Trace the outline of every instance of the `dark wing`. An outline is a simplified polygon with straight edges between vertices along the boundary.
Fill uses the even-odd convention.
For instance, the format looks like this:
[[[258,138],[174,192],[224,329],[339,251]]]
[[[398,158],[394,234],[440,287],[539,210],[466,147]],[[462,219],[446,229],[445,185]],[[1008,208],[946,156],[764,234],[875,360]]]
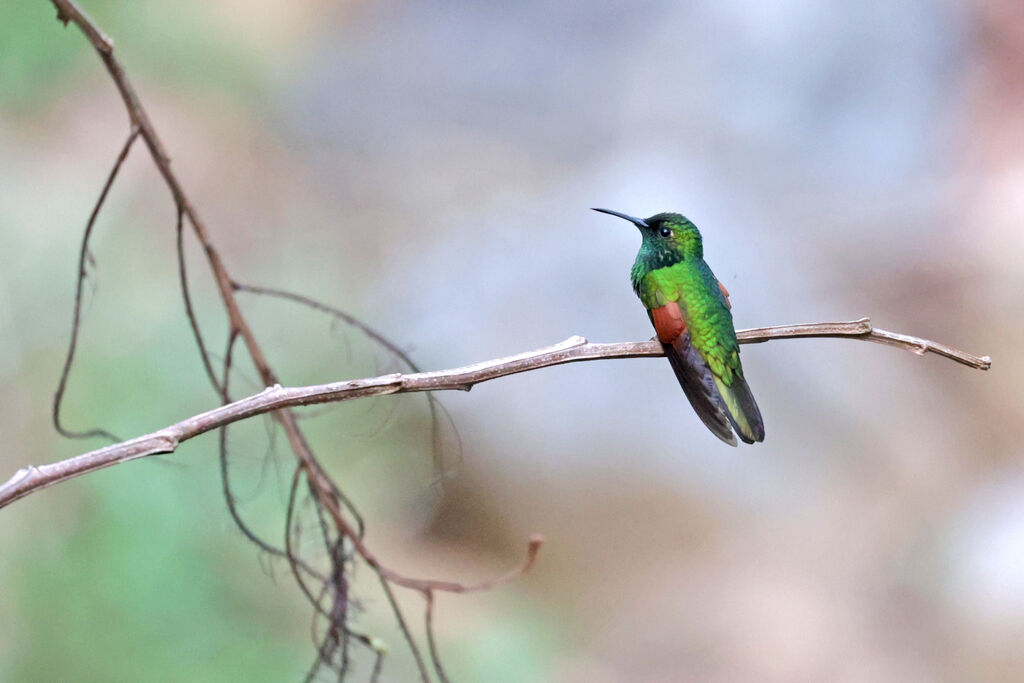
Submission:
[[[674,301],[649,312],[653,324],[664,347],[666,355],[686,396],[699,417],[709,430],[724,442],[733,446],[737,445],[730,418],[717,389],[714,376],[707,364],[690,342],[690,336],[682,320],[678,305]]]
[[[713,434],[729,445],[736,446],[737,442],[732,428],[731,421],[716,387],[713,374],[707,364],[690,342],[690,334],[684,331],[671,345],[665,345],[666,354],[680,384],[696,413]]]

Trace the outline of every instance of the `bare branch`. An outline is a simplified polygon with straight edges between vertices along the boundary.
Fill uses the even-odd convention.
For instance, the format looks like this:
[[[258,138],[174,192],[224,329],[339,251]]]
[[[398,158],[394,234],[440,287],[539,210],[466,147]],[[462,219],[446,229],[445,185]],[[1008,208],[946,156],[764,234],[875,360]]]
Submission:
[[[378,577],[380,581],[382,588],[395,615],[402,634],[412,654],[423,683],[430,683],[430,677],[419,647],[408,626],[407,622],[388,581],[384,576],[378,573]]]
[[[115,57],[113,43],[72,0],[50,0],[57,10],[57,18],[65,24],[73,23],[85,34],[99,55],[121,95],[130,120],[132,133],[122,155],[126,154],[136,134],[143,139],[174,200],[180,227],[183,215],[187,219],[206,256],[229,320],[229,333],[241,338],[265,386],[279,385],[279,381],[241,310],[235,296],[233,281],[211,239],[209,231],[170,166],[170,159],[122,65]],[[349,524],[339,503],[352,514],[357,516],[355,509],[322,467],[301,430],[292,410],[276,410],[272,415],[281,425],[295,456],[306,475],[306,483],[316,504],[329,512],[339,533],[358,538],[359,532]],[[162,433],[153,439],[135,440],[128,448],[128,459],[176,448],[181,439],[177,433]],[[15,494],[41,475],[68,473],[61,463],[44,469],[29,467],[15,475],[13,480],[21,484],[13,489]],[[186,299],[186,308],[204,359],[204,365],[213,384],[224,397],[202,345],[197,324],[191,310],[190,302]],[[89,471],[110,465],[102,457],[75,461]],[[220,425],[201,420],[192,424],[195,435]],[[97,212],[122,160],[120,157],[97,205]],[[183,290],[188,295],[182,260],[179,264]],[[5,484],[0,490],[0,495],[13,491]]]
[[[991,366],[991,358],[987,356],[979,357],[940,343],[873,327],[869,318],[862,318],[855,321],[838,323],[818,323],[786,326],[755,328],[737,331],[740,343],[760,343],[772,339],[790,337],[837,337],[846,336],[859,338],[863,340],[905,349],[922,356],[929,352],[940,355],[972,368],[987,371]]]
[[[113,41],[104,34],[72,0],[50,0],[57,10],[59,21],[74,23],[87,36],[107,68],[121,95],[132,123],[133,135],[136,131],[144,140],[158,169],[165,181],[174,199],[176,207],[188,220],[206,255],[230,321],[231,328],[240,335],[264,383],[268,385],[277,384],[278,380],[240,309],[235,297],[231,279],[218,252],[212,242],[208,228],[197,212],[171,168],[170,159],[123,67],[114,55]],[[319,465],[302,436],[292,414],[286,410],[274,415],[281,423],[297,456],[309,467],[320,470]]]
[[[450,683],[450,680],[446,673],[441,660],[434,632],[433,612],[435,595],[433,591],[425,591],[426,606],[425,611],[425,630],[433,666],[436,674],[441,683]]]
[[[222,386],[216,376],[210,355],[206,347],[192,303],[186,265],[184,245],[184,231],[183,227],[184,213],[180,205],[177,210],[176,229],[176,249],[177,253],[179,277],[186,314],[196,342],[204,368],[211,383],[226,402],[226,384]],[[229,369],[230,364],[226,363],[225,370]],[[234,339],[236,335],[232,333],[230,338]]]
[[[86,264],[89,259],[89,241],[100,211],[120,170],[140,132],[138,128],[133,126],[109,174],[87,222],[80,248],[70,342],[54,399],[52,410],[52,417],[56,430],[63,436],[70,438],[79,438],[102,437],[115,442],[121,440],[109,431],[100,428],[83,431],[68,430],[63,425],[61,419],[61,406],[77,348],[79,334],[81,326],[82,293],[86,274]]]
[[[347,312],[307,296],[279,289],[232,282],[233,286],[236,291],[277,298],[297,303],[333,317],[357,329],[395,356],[413,372],[422,372],[420,368],[406,351],[376,329]],[[456,460],[461,458],[461,439],[446,409],[432,393],[427,393],[428,406],[431,418],[432,450],[438,484],[442,482],[446,474],[444,463],[441,417],[442,415],[451,427],[457,441]]]
[[[285,408],[349,400],[370,396],[440,390],[468,390],[478,383],[509,375],[567,363],[602,359],[656,357],[665,355],[659,342],[590,343],[578,335],[555,345],[533,351],[447,370],[404,374],[390,374],[377,377],[290,388],[274,385],[259,393],[194,416],[153,433],[47,465],[25,467],[0,488],[0,509],[35,491],[92,471],[138,458],[175,451],[180,443],[216,428],[257,415]],[[975,356],[932,341],[872,328],[868,318],[850,322],[820,323],[739,330],[737,335],[741,343],[760,343],[774,339],[800,337],[828,337],[857,339],[901,347],[920,355],[933,352],[973,368],[987,371],[991,364],[991,358]]]

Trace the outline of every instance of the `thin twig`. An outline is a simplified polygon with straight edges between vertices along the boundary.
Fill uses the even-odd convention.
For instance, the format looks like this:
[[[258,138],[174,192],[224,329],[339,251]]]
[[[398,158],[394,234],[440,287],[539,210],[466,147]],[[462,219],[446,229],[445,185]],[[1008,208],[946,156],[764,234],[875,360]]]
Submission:
[[[241,337],[264,386],[278,385],[279,381],[241,310],[235,297],[232,281],[203,221],[172,170],[169,157],[123,67],[115,57],[113,43],[77,5],[73,0],[50,0],[57,10],[58,19],[65,24],[74,23],[90,41],[103,62],[120,93],[132,125],[131,142],[137,134],[143,138],[156,165],[171,193],[180,218],[182,214],[187,218],[206,256],[229,319],[231,333]],[[286,409],[274,411],[273,416],[282,426],[295,455],[305,473],[308,486],[315,503],[328,511],[340,533],[358,537],[344,516],[344,511],[335,504],[339,500],[351,514],[358,516],[346,497],[341,494],[316,457],[300,428],[293,412]],[[216,386],[216,380],[209,363],[204,360],[208,374]],[[143,445],[136,443],[130,448],[138,458],[142,453],[136,449]],[[29,467],[29,476],[40,471]],[[172,443],[161,438],[156,439],[165,445]],[[111,179],[104,191],[108,190]]]
[[[376,329],[343,310],[307,296],[285,290],[242,283],[232,282],[235,291],[279,298],[297,303],[331,316],[357,329],[391,353],[401,361],[413,372],[422,372],[420,368],[406,351]],[[428,392],[427,397],[431,420],[432,451],[437,481],[441,484],[446,474],[445,470],[440,418],[442,414],[451,427],[456,439],[456,462],[461,456],[461,438],[456,429],[447,410],[433,394]]]
[[[121,95],[133,126],[145,142],[153,160],[173,196],[176,206],[188,219],[205,253],[232,328],[240,335],[264,384],[270,386],[279,382],[253,332],[238,305],[230,277],[203,221],[170,166],[170,159],[137,93],[131,84],[122,65],[114,56],[113,43],[72,0],[50,0],[57,10],[59,21],[74,23],[88,38],[106,67]],[[311,484],[317,497],[330,495],[329,477],[313,454],[291,411],[283,410],[273,414],[280,423],[296,456],[309,471]]]
[[[396,616],[400,629],[413,656],[423,683],[430,683],[430,677],[419,647],[414,638],[407,624],[406,620],[388,581],[384,576],[378,573],[379,580],[393,612]]]
[[[140,132],[138,127],[133,126],[109,174],[87,222],[80,247],[70,342],[54,399],[52,410],[52,418],[56,429],[63,437],[80,439],[94,437],[102,437],[115,442],[122,440],[107,430],[101,428],[83,431],[68,430],[62,425],[60,411],[77,346],[81,322],[82,293],[84,281],[86,277],[86,262],[89,256],[89,241],[100,211],[120,170]]]
[[[297,497],[297,490],[301,476],[304,471],[300,464],[295,469],[290,487],[285,516],[285,556],[290,564],[293,575],[300,589],[314,608],[315,612],[320,614],[329,619],[331,615],[321,606],[321,598],[314,595],[312,591],[306,584],[300,571],[300,561],[292,545],[292,523]],[[325,576],[321,582],[326,586],[327,580]],[[314,613],[314,624],[316,617]]]
[[[185,258],[183,226],[184,213],[180,205],[177,210],[176,229],[176,246],[180,284],[187,317],[197,345],[204,368],[211,383],[219,395],[227,402],[226,393],[226,384],[222,386],[216,376],[210,355],[206,347],[192,303],[191,298]],[[225,372],[230,368],[230,363],[225,363]],[[236,336],[232,334],[232,339]]]
[[[230,471],[227,454],[227,433],[228,425],[223,425],[218,433],[218,446],[223,493],[230,515],[238,528],[250,541],[272,556],[287,558],[294,574],[299,568],[321,582],[325,582],[327,578],[298,557],[292,556],[284,550],[269,543],[254,532],[242,518],[230,484]],[[223,378],[217,384],[223,403],[230,403],[229,391],[230,373],[232,365],[233,351],[237,337],[236,333],[231,333],[228,340],[223,365]],[[302,576],[295,575],[296,582],[302,583]]]
[[[424,592],[426,604],[425,613],[425,630],[427,638],[428,646],[435,672],[442,683],[449,683],[450,681],[443,666],[440,656],[434,632],[433,613],[435,595],[432,589]]]
[[[398,393],[445,390],[468,390],[478,383],[509,375],[567,363],[614,358],[658,357],[665,354],[659,342],[590,343],[578,336],[546,348],[448,370],[406,374],[396,374],[310,386],[287,388],[275,385],[259,393],[194,416],[153,433],[47,465],[25,467],[0,488],[0,508],[35,491],[92,471],[138,458],[174,451],[180,443],[221,426],[257,415],[286,408]],[[919,355],[930,351],[977,369],[987,370],[992,363],[988,357],[979,357],[927,340],[872,328],[868,318],[844,323],[822,323],[742,330],[737,333],[740,343],[757,343],[781,338],[804,337],[835,337],[877,342],[908,349]]]
[[[865,317],[855,321],[839,323],[818,323],[811,325],[799,325],[755,328],[738,331],[737,334],[741,343],[759,343],[773,339],[791,337],[826,337],[849,336],[860,338],[866,341],[902,348],[921,356],[931,352],[945,357],[972,368],[987,371],[991,366],[991,358],[987,356],[978,357],[947,345],[925,339],[872,327],[870,319]]]

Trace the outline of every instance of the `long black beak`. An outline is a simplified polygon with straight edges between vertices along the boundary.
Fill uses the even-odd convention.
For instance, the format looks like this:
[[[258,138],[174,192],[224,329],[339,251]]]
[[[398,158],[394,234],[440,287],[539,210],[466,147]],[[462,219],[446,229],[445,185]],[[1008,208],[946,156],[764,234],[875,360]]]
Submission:
[[[648,224],[642,219],[638,218],[619,212],[601,208],[592,208],[592,210],[621,218],[630,222],[639,227],[648,228]]]

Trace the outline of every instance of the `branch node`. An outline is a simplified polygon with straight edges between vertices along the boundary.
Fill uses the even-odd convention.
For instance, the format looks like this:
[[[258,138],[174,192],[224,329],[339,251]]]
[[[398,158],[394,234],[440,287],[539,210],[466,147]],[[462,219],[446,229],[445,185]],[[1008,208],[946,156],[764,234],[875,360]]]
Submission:
[[[368,644],[371,649],[378,654],[385,655],[390,652],[389,646],[384,641],[379,638],[370,636],[368,640]]]
[[[29,478],[39,471],[35,465],[27,465],[27,466],[18,470],[8,481],[5,485],[5,487],[12,487]]]
[[[176,450],[179,444],[179,439],[176,433],[169,430],[163,430],[154,434],[154,440],[158,442],[155,447],[161,450],[157,452],[166,453],[170,453]]]

